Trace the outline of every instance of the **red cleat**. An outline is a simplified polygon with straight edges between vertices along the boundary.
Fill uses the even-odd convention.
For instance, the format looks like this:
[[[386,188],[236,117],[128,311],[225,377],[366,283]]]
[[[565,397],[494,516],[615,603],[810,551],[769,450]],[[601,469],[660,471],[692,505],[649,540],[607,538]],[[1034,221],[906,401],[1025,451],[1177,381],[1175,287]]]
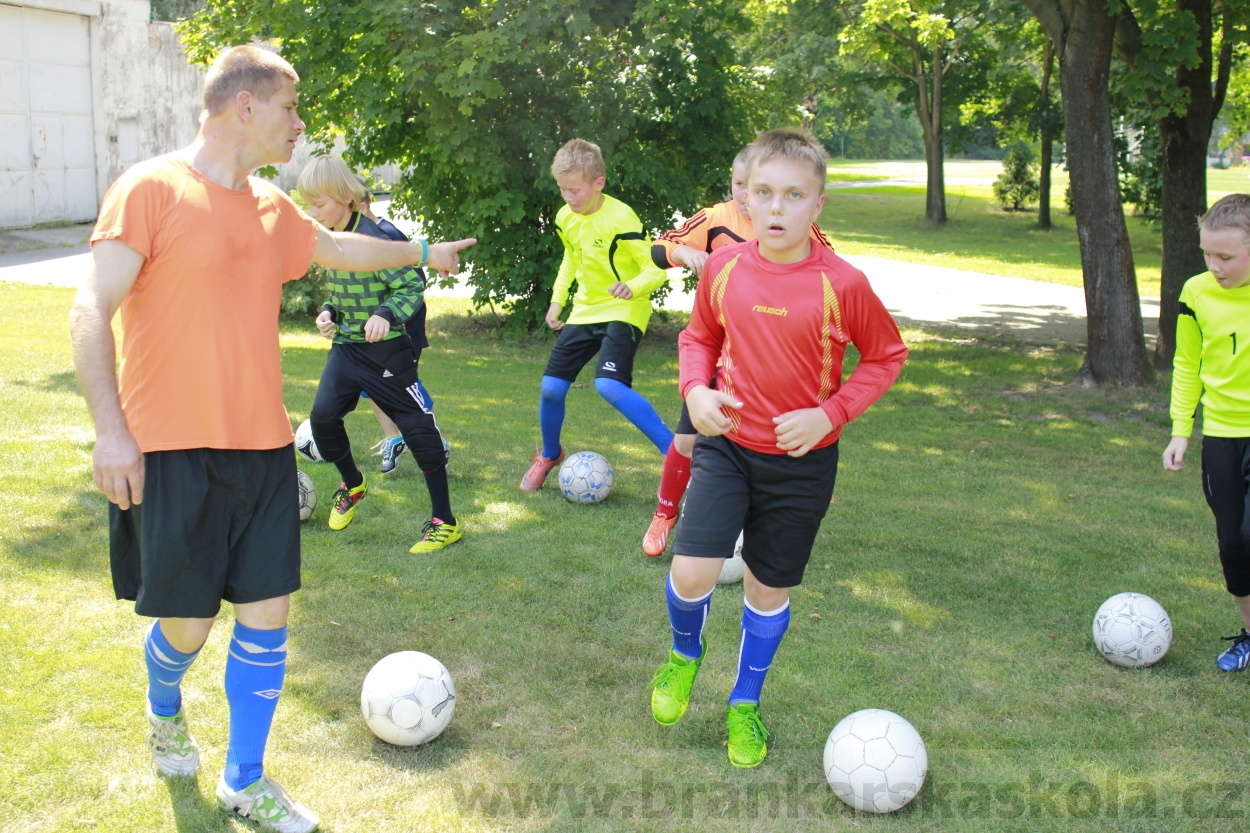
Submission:
[[[542,456],[541,449],[536,449],[536,455],[533,459],[533,463],[520,482],[520,490],[525,491],[534,491],[543,487],[546,478],[551,470],[562,463],[566,457],[566,450],[561,445],[559,455],[553,459]]]
[[[651,557],[657,557],[663,554],[667,547],[670,534],[678,519],[677,515],[669,518],[656,512],[643,538],[642,547],[645,554]]]

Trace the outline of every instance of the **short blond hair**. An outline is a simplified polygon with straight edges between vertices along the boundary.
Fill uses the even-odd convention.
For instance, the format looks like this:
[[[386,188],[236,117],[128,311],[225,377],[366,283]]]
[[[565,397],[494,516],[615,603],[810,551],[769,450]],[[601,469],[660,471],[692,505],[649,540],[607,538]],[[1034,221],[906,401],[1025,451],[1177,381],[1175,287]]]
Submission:
[[[552,177],[557,177],[580,173],[589,183],[601,177],[606,178],[606,168],[600,148],[596,143],[574,138],[563,145],[556,153],[551,166]]]
[[[318,197],[325,197],[348,206],[353,211],[359,210],[361,202],[366,200],[369,195],[368,190],[361,179],[337,156],[316,156],[311,159],[298,176],[297,187],[300,195],[306,202]]]
[[[823,188],[827,177],[828,156],[824,147],[809,131],[797,128],[780,128],[763,133],[748,146],[749,152],[746,164],[746,174],[748,179],[756,167],[765,162],[779,158],[791,160],[810,166],[813,175]]]
[[[214,116],[226,109],[237,94],[242,91],[247,91],[261,101],[265,101],[282,88],[284,78],[296,84],[300,79],[293,67],[277,54],[255,46],[243,45],[228,48],[221,53],[209,69],[205,79],[203,95],[203,107],[208,116]]]
[[[1199,218],[1200,226],[1209,231],[1216,231],[1228,228],[1235,228],[1240,230],[1245,238],[1250,242],[1250,194],[1234,193],[1222,198],[1212,205],[1208,211]]]

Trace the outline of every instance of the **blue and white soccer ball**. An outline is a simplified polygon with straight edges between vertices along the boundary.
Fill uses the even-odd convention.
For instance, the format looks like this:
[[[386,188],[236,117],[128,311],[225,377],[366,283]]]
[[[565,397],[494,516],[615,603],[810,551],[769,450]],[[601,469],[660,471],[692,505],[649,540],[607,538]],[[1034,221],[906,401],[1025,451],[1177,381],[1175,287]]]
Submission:
[[[449,723],[455,708],[455,686],[447,669],[436,659],[424,653],[415,651],[401,651],[387,656],[377,662],[366,676],[361,690],[361,709],[367,724],[379,739],[398,746],[415,746],[431,741],[441,733]]]
[[[589,451],[582,451],[568,456],[560,468],[558,478],[560,489],[568,500],[575,503],[597,503],[607,498],[613,486],[614,476],[612,468],[606,459],[598,453]]]
[[[1162,606],[1150,597],[1142,594],[1126,592],[1111,597],[1100,606],[1093,622],[1093,637],[1097,647],[1105,659],[1114,664],[1126,667],[1144,667],[1159,661],[1166,654],[1172,639],[1172,628],[1170,619]]]
[[[324,458],[320,455],[313,437],[310,421],[306,419],[300,425],[296,431],[294,444],[298,454],[309,462],[324,462]]]
[[[827,780],[838,798],[854,809],[877,814],[896,811],[911,801],[921,790],[928,772],[927,751],[920,735],[910,722],[891,711],[880,709],[864,709],[847,716],[836,725],[828,737],[824,752],[824,768]]]

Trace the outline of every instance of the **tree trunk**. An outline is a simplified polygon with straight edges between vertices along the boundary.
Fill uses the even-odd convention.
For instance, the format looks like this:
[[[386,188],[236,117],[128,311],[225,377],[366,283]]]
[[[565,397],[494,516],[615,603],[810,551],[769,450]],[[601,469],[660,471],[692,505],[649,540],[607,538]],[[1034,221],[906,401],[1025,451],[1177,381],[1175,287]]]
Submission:
[[[1184,116],[1169,115],[1158,121],[1163,157],[1162,180],[1162,267],[1158,332],[1154,355],[1155,366],[1162,370],[1170,369],[1175,349],[1175,336],[1180,292],[1187,279],[1206,270],[1200,246],[1197,218],[1207,210],[1206,159],[1216,106],[1212,92],[1212,0],[1179,0],[1178,10],[1192,13],[1196,24],[1199,61],[1194,68],[1179,67],[1176,72],[1178,87],[1189,92],[1189,103]]]
[[[1039,205],[1037,226],[1041,230],[1050,230],[1052,226],[1050,209],[1054,132],[1050,88],[1054,51],[1053,42],[1048,37],[1044,48],[1043,71],[1040,92],[1040,105],[1042,112],[1040,128],[1040,147]]]
[[[944,154],[942,137],[942,75],[940,46],[934,48],[932,70],[932,92],[926,89],[926,75],[923,71],[923,58],[918,52],[914,53],[917,70],[918,93],[916,103],[916,111],[921,124],[925,148],[927,175],[925,216],[930,223],[941,224],[947,221],[944,181]]]
[[[1069,167],[1082,262],[1087,309],[1087,346],[1086,366],[1094,381],[1100,384],[1142,384],[1152,376],[1146,348],[1134,267],[1120,195],[1114,152],[1109,90],[1109,74],[1115,24],[1102,0],[1025,0],[1054,40],[1059,59]]]

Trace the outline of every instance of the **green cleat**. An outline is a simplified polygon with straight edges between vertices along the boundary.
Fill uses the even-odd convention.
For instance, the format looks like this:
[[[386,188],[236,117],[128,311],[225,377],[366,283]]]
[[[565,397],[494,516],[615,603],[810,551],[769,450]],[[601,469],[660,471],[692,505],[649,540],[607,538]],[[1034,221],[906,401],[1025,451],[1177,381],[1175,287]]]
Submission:
[[[741,768],[751,768],[759,766],[763,761],[767,753],[766,741],[770,735],[762,723],[758,704],[746,703],[729,707],[726,718],[726,724],[728,732],[728,756],[732,765]]]
[[[707,650],[706,640],[702,644],[703,652],[698,658],[688,660],[671,648],[668,662],[658,668],[651,683],[652,690],[651,707],[654,718],[660,724],[666,726],[674,725],[680,720],[687,710],[694,681]]]

